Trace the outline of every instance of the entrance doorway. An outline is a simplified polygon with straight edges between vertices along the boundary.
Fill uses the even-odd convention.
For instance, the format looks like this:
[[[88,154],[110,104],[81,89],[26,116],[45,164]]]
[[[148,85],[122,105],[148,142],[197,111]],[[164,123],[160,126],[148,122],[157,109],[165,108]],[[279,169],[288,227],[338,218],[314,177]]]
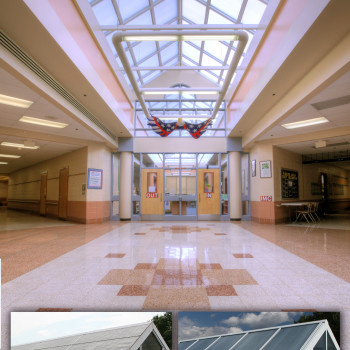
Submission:
[[[220,169],[198,169],[198,215],[200,219],[209,220],[218,220],[220,217]]]
[[[152,220],[161,219],[163,215],[163,169],[141,169],[141,214],[144,219],[148,219]]]

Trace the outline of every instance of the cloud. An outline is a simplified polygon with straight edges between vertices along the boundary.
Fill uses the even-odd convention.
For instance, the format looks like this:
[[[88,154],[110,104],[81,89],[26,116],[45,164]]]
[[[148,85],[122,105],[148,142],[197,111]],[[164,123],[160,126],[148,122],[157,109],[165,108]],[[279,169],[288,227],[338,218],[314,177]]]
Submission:
[[[257,314],[255,313],[245,313],[240,316],[233,316],[221,322],[232,327],[239,327],[248,326],[252,329],[265,328],[273,326],[278,325],[285,322],[293,322],[293,318],[297,315],[303,313],[299,313],[293,312],[294,313],[282,312],[262,312]]]
[[[242,329],[238,327],[213,326],[209,327],[201,327],[195,324],[192,320],[185,316],[179,320],[179,339],[182,340],[216,335],[232,333],[237,333],[242,331]]]

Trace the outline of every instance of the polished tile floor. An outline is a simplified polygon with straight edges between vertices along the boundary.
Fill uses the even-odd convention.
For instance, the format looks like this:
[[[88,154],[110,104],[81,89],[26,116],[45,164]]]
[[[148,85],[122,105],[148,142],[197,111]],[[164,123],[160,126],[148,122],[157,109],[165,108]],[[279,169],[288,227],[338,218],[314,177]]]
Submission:
[[[10,311],[61,310],[191,310],[273,311],[278,310],[309,310],[342,311],[342,349],[350,349],[350,243],[350,220],[344,218],[342,223],[329,221],[316,225],[263,225],[250,222],[233,223],[225,222],[139,222],[126,223],[112,222],[93,225],[71,224],[9,211],[0,212],[0,255],[2,262],[2,345],[7,348]]]

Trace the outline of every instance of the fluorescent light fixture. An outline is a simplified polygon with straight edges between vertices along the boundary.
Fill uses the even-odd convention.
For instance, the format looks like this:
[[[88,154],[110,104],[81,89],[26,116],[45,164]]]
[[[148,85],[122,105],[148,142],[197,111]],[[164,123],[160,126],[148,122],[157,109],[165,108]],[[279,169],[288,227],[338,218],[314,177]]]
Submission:
[[[163,35],[165,36],[160,35],[130,36],[130,35],[122,38],[122,40],[127,41],[205,41],[209,40],[224,41],[233,41],[238,40],[238,36],[234,35]]]
[[[292,129],[302,127],[310,126],[324,123],[329,122],[329,120],[323,117],[319,117],[319,118],[310,119],[296,122],[291,123],[283,124],[281,126],[287,129]]]
[[[191,120],[204,119],[208,119],[211,117],[209,116],[192,116],[176,117],[167,117],[163,116],[165,117],[156,117],[159,119],[164,121],[165,120],[169,121],[170,120],[174,120],[178,121],[180,118],[184,120]]]
[[[20,148],[33,149],[37,149],[40,147],[38,146],[31,146],[23,144],[14,143],[6,142],[1,142],[1,145],[4,146]]]
[[[145,95],[156,95],[175,94],[199,94],[210,95],[214,95],[219,93],[219,91],[212,90],[202,91],[187,91],[181,90],[183,91],[173,90],[164,90],[162,91],[142,91],[142,94]]]
[[[0,165],[4,165],[8,164],[8,162],[0,162]]]
[[[22,156],[16,155],[12,155],[4,154],[0,154],[0,159],[1,157],[8,158],[19,158]]]
[[[9,96],[0,94],[0,103],[8,105],[22,108],[26,108],[30,107],[33,103],[32,101],[16,98]]]
[[[32,124],[45,126],[59,128],[64,128],[69,125],[68,124],[59,122],[51,121],[46,120],[32,117],[24,116],[22,116],[19,120],[19,121]]]

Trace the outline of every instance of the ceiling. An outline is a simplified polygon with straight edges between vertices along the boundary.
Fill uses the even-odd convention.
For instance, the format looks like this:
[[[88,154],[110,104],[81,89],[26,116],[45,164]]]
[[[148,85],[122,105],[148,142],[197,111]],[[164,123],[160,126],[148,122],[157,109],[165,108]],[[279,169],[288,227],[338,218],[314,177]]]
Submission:
[[[8,164],[0,164],[0,173],[10,173],[17,170],[45,160],[53,158],[85,146],[88,144],[87,140],[97,142],[102,141],[98,137],[57,107],[0,67],[0,94],[27,100],[34,102],[29,108],[22,108],[0,104],[0,143],[5,141],[7,142],[23,144],[24,141],[33,141],[40,149],[20,149],[12,147],[0,146],[0,154],[20,155],[22,158],[15,159],[0,157],[0,162],[8,162]],[[18,121],[23,115],[42,119],[60,122],[68,124],[68,126],[62,129],[30,124]]]

